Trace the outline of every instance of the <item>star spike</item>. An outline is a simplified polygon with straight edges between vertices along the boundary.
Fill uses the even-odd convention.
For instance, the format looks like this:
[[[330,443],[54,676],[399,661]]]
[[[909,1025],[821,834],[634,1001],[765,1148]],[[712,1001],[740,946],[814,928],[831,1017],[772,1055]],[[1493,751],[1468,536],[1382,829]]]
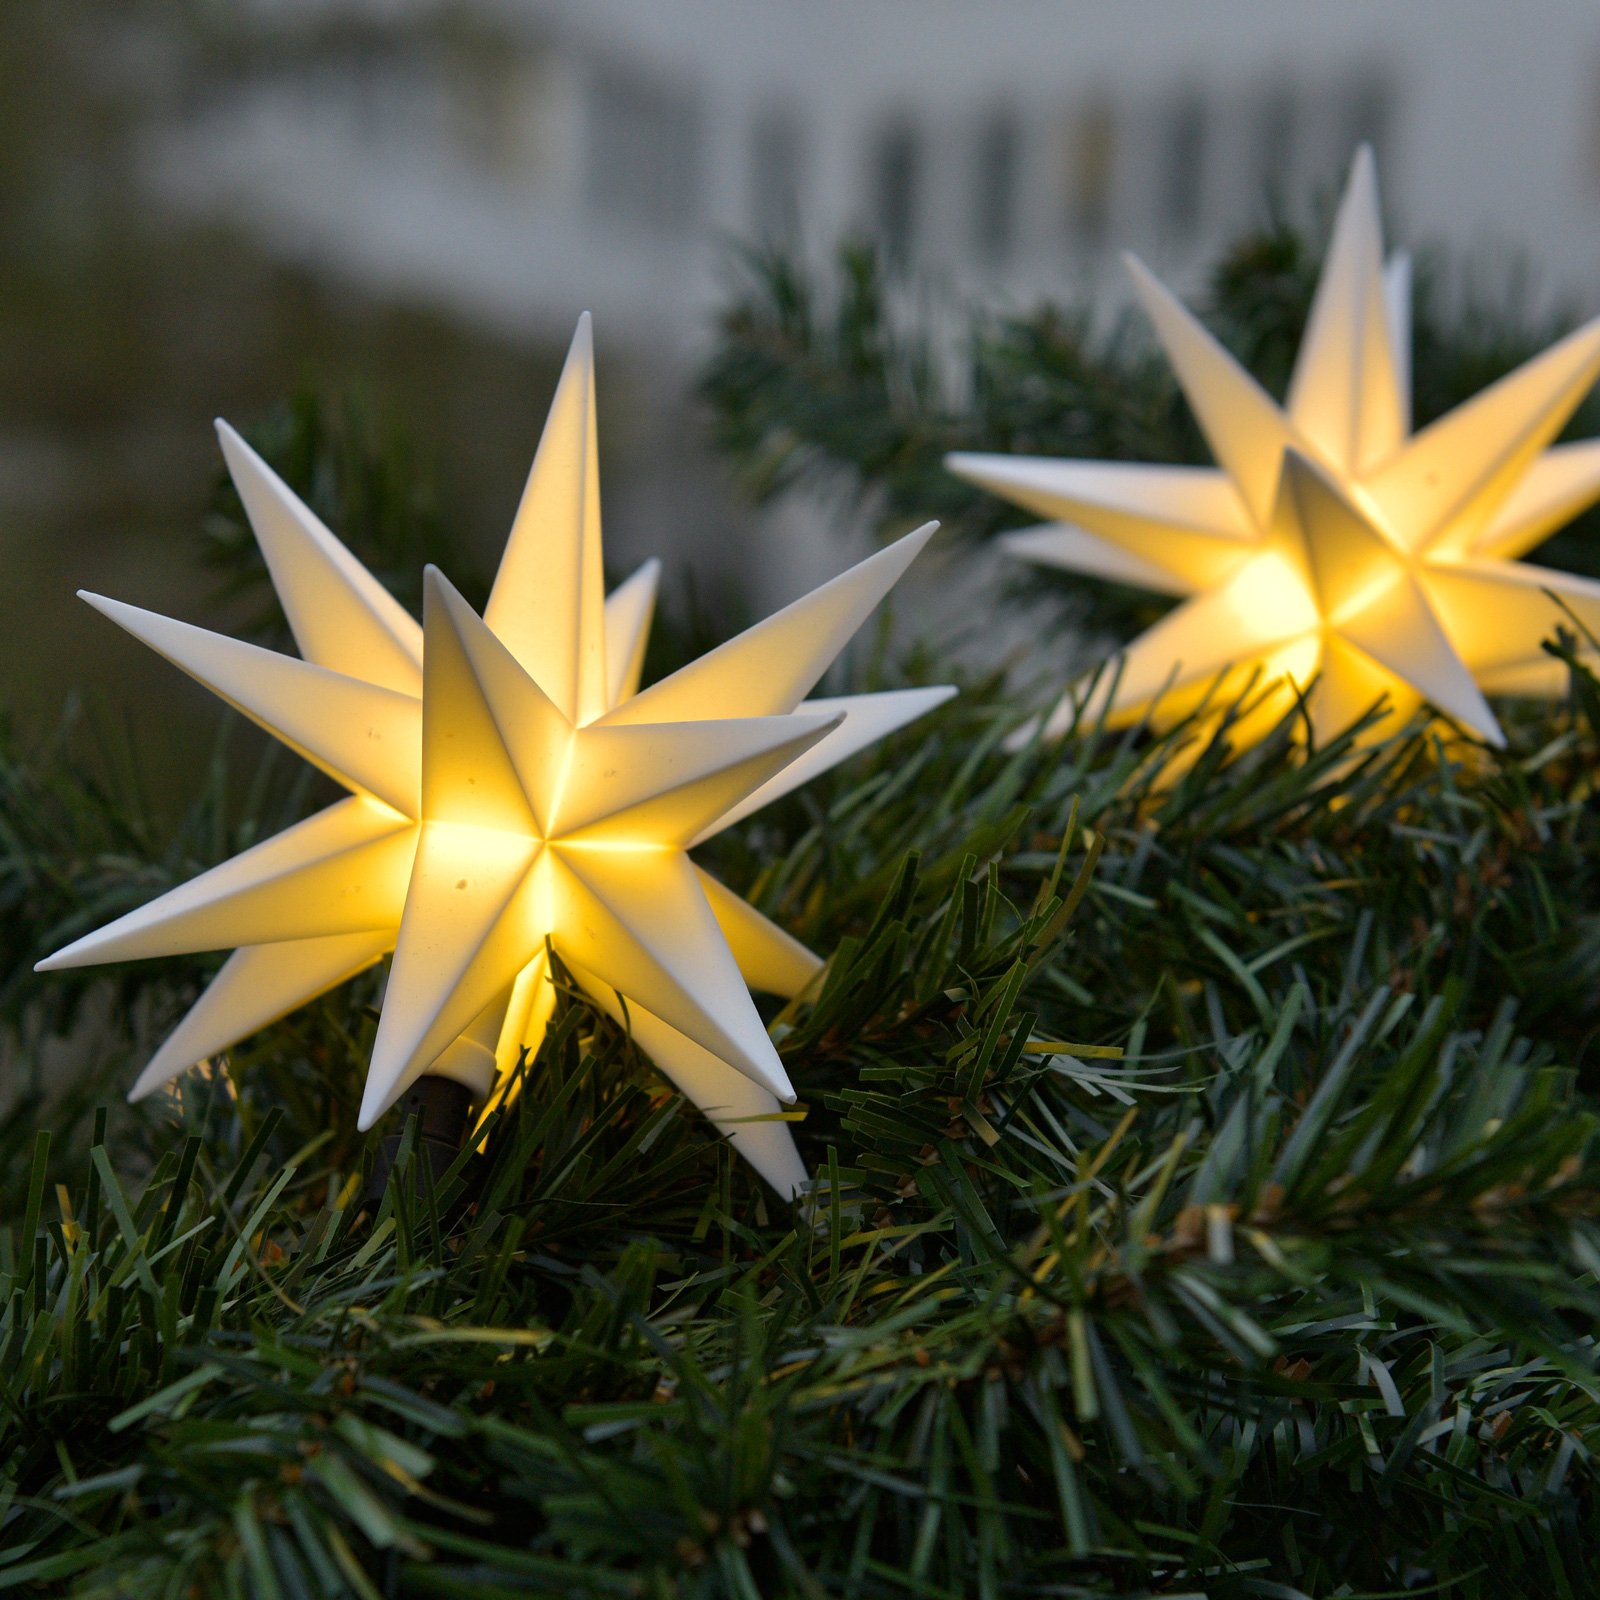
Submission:
[[[1359,149],[1338,211],[1327,256],[1290,383],[1286,412],[1296,431],[1347,473],[1390,458],[1406,433],[1399,373],[1391,341],[1390,303],[1385,293],[1381,228],[1375,165],[1369,145]]]
[[[1547,662],[1555,670],[1559,687],[1553,692],[1562,694],[1569,669],[1549,657],[1539,643],[1562,625],[1571,627],[1574,616],[1580,627],[1600,636],[1600,580],[1492,558],[1428,567],[1422,575],[1431,602],[1465,661],[1475,673],[1493,673]]]
[[[791,998],[803,991],[824,967],[821,959],[711,875],[697,867],[698,883],[726,940],[745,983],[751,988]]]
[[[424,572],[426,667],[422,744],[422,814],[429,819],[538,836],[548,833],[574,728],[435,566]]]
[[[446,823],[426,823],[422,827],[358,1120],[358,1128],[365,1132],[502,991],[507,989],[541,943],[540,886],[533,870],[543,852],[539,841],[485,829]]]
[[[1162,285],[1138,258],[1127,252],[1123,260],[1199,425],[1223,469],[1233,481],[1251,514],[1261,520],[1269,516],[1276,487],[1280,451],[1294,438],[1288,420],[1259,385],[1185,307]]]
[[[1179,598],[1187,597],[1203,586],[1194,576],[1180,576],[1171,568],[1134,554],[1081,528],[1058,522],[1003,532],[995,543],[1007,555],[1056,569],[1082,574]],[[1227,552],[1214,551],[1219,576],[1231,564]]]
[[[218,418],[215,427],[224,458],[302,657],[330,670],[414,697],[421,693],[422,640],[416,622],[228,423]]]
[[[614,989],[580,966],[571,965],[572,973],[593,1002],[631,1035],[638,1046],[733,1145],[735,1149],[782,1198],[790,1201],[798,1196],[809,1180],[776,1097],[635,1002],[623,1002]]]
[[[1538,456],[1544,451],[1600,376],[1600,320],[1596,318],[1428,426],[1363,485],[1390,527],[1407,530],[1409,546],[1437,558],[1464,556]]]
[[[647,838],[659,845],[683,849],[763,785],[777,777],[844,722],[846,713],[838,711],[683,723],[593,726],[574,744],[562,806],[557,813],[560,836],[568,845],[597,844]]]
[[[1395,381],[1402,439],[1412,432],[1412,349],[1411,308],[1413,269],[1410,252],[1398,250],[1391,254],[1383,270],[1383,295]]]
[[[496,1071],[498,1083],[503,1086],[514,1072],[525,1049],[535,1051],[554,1008],[555,996],[546,951],[541,948],[517,975],[508,1002],[496,1048]]]
[[[1158,470],[1115,462],[1050,461],[956,452],[946,458],[946,466],[957,475],[1002,495],[1029,510],[1088,532],[1090,545],[1104,542],[1119,556],[1155,570],[1166,592],[1189,593],[1225,577],[1238,563],[1254,536],[1250,519],[1234,482],[1215,468],[1166,467]],[[1073,556],[1055,553],[1060,543],[1038,529],[1005,536],[1002,542],[1015,553],[1034,556],[1055,565],[1068,565]],[[1086,546],[1083,532],[1067,546],[1074,552]]]
[[[1372,725],[1377,728],[1397,727],[1422,704],[1422,697],[1407,683],[1352,644],[1333,634],[1324,641],[1317,676],[1306,697],[1313,745],[1325,746],[1350,726],[1379,708],[1383,715]]]
[[[108,598],[81,591],[79,596],[345,787],[372,795],[406,815],[417,814],[418,757],[421,703],[413,697]]]
[[[683,852],[552,851],[553,890],[573,907],[556,940],[557,953],[595,973],[606,984],[651,1009],[665,1021],[784,1102],[796,1097],[691,866]]]
[[[1360,649],[1400,679],[1413,685],[1424,699],[1493,746],[1504,746],[1504,736],[1469,669],[1457,654],[1418,580],[1408,572],[1367,604],[1355,617],[1346,620],[1340,631],[1342,639]]]
[[[586,311],[580,318],[484,615],[487,624],[556,706],[575,724],[592,720],[606,710],[607,670],[591,316]]]
[[[41,971],[295,939],[374,931],[397,926],[415,841],[415,825],[387,808],[354,796],[313,815],[67,946],[36,964]]]
[[[427,1067],[427,1073],[452,1079],[467,1088],[474,1103],[483,1105],[492,1093],[498,1066],[498,1048],[505,1020],[516,985],[514,980],[492,997],[468,1024]]]
[[[393,935],[386,929],[246,946],[235,951],[136,1079],[128,1098],[134,1102],[147,1096],[197,1062],[210,1058],[351,978],[380,960],[393,946]]]
[[[638,693],[649,631],[653,617],[659,584],[660,562],[651,557],[607,597],[604,611],[607,658],[607,710]]]
[[[1285,452],[1280,493],[1289,499],[1280,520],[1289,524],[1302,547],[1306,569],[1315,589],[1319,612],[1325,621],[1337,625],[1340,618],[1358,612],[1384,585],[1398,581],[1406,573],[1403,557],[1313,461],[1291,448]]]
[[[765,716],[792,712],[928,542],[939,524],[930,521],[854,567],[620,705],[604,720],[611,725],[645,721],[667,722],[699,717]]]
[[[957,691],[950,685],[804,700],[796,711],[826,719],[831,725],[809,749],[799,752],[786,766],[720,815],[689,841],[691,846],[700,844],[867,747],[953,698]]]
[[[1496,557],[1510,560],[1529,552],[1560,527],[1600,497],[1600,440],[1587,440],[1555,445],[1534,461],[1470,549],[1472,557]]]

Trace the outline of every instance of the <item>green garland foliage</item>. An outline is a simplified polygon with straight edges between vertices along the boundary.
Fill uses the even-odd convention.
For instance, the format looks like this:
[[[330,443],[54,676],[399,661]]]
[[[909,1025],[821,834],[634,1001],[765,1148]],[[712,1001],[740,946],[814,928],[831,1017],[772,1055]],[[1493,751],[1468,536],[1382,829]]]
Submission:
[[[373,1027],[371,990],[355,985],[264,1033],[153,1109],[99,1112],[205,973],[199,961],[33,980],[24,967],[44,947],[226,854],[310,803],[285,763],[249,781],[220,755],[202,803],[172,839],[58,752],[0,751],[0,906],[8,976],[0,992],[10,1078],[32,1094],[0,1132],[0,1591],[87,1596],[507,1595],[693,1597],[1336,1596],[1586,1596],[1600,1590],[1596,1452],[1600,1447],[1600,1160],[1590,1043],[1599,1020],[1599,686],[1560,639],[1573,679],[1566,702],[1506,708],[1507,751],[1446,748],[1420,727],[1365,751],[1347,739],[1304,759],[1291,724],[1240,757],[1227,744],[1231,717],[1004,750],[1021,713],[994,678],[716,842],[709,864],[830,959],[818,987],[770,1019],[804,1109],[794,1128],[817,1185],[801,1206],[779,1205],[608,1022],[570,995],[514,1100],[440,1181],[420,1168],[408,1128],[381,1203],[361,1200],[376,1144],[354,1135],[354,1107]],[[935,664],[913,659],[888,680],[927,679]]]

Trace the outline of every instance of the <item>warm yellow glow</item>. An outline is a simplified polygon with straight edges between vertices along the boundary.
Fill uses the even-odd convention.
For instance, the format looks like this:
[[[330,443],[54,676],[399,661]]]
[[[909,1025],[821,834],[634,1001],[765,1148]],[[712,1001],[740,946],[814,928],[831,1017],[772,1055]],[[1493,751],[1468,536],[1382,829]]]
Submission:
[[[1384,264],[1372,156],[1363,149],[1351,173],[1284,407],[1276,404],[1136,260],[1129,263],[1147,311],[1219,464],[1216,470],[968,455],[950,457],[951,469],[1050,519],[1005,541],[1024,558],[1184,596],[1184,603],[1128,646],[1120,677],[1087,706],[1118,720],[1185,715],[1230,668],[1268,684],[1314,654],[1316,681],[1309,698],[1313,735],[1325,742],[1386,699],[1390,725],[1425,701],[1484,740],[1503,742],[1483,692],[1561,693],[1541,646],[1563,616],[1551,589],[1591,628],[1600,627],[1600,583],[1514,561],[1600,494],[1600,441],[1550,446],[1600,371],[1600,322],[1591,323],[1421,432],[1410,433],[1409,268],[1403,256]],[[1046,733],[1061,733],[1075,714],[1070,693],[1045,722]],[[1265,714],[1232,731],[1241,740],[1271,727]],[[1317,645],[1289,645],[1315,631]]]
[[[1302,693],[1311,685],[1322,665],[1323,641],[1320,636],[1306,636],[1275,649],[1266,659],[1264,678],[1269,682],[1282,679]]]
[[[586,318],[575,338],[484,618],[430,570],[423,626],[408,617],[235,433],[219,424],[223,448],[303,656],[299,660],[95,596],[92,603],[351,790],[348,798],[57,953],[41,968],[239,946],[133,1087],[141,1095],[393,951],[394,955],[359,1121],[367,1128],[426,1070],[453,1075],[490,1103],[525,1050],[536,1049],[554,1006],[548,948],[601,1008],[620,1014],[659,1066],[783,1195],[794,1194],[805,1175],[787,1127],[769,1119],[794,1092],[749,995],[750,985],[792,996],[817,974],[819,959],[689,861],[688,848],[928,709],[953,692],[940,688],[807,701],[812,686],[932,533],[924,528],[651,688],[638,687],[654,594],[655,564],[603,595],[591,343]]]
[[[1260,628],[1260,618],[1271,617],[1281,637],[1292,637],[1318,628],[1321,621],[1314,596],[1299,572],[1284,556],[1273,550],[1244,561],[1233,581],[1226,586],[1227,614],[1218,620],[1224,627],[1231,623],[1240,630]]]

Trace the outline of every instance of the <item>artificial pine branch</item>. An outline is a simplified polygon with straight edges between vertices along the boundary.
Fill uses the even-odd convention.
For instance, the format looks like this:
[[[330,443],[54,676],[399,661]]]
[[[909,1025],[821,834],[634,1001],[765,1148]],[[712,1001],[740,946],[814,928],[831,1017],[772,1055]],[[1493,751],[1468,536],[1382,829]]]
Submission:
[[[834,959],[822,990],[777,1019],[787,1064],[809,1103],[799,1134],[820,1186],[796,1213],[771,1201],[639,1063],[621,1033],[573,1003],[494,1129],[464,1218],[468,1156],[430,1197],[398,1181],[375,1218],[358,1219],[361,1176],[304,1103],[263,1118],[246,1054],[233,1075],[243,1099],[191,1082],[157,1171],[130,1187],[102,1150],[69,1199],[51,1194],[37,1158],[0,1267],[8,1502],[0,1578],[119,1596],[228,1581],[252,1593],[456,1591],[472,1585],[574,1594],[1259,1593],[1387,1592],[1423,1573],[1489,1597],[1509,1569],[1584,1593],[1593,1437],[1600,1191],[1591,1112],[1544,1036],[1519,1035],[1513,1008],[1442,956],[1396,989],[1355,952],[1365,891],[1322,835],[1342,828],[1347,854],[1423,833],[1482,853],[1496,783],[1529,780],[1518,754],[1423,783],[1417,737],[1371,757],[1365,791],[1274,746],[1157,794],[1126,784],[1145,763],[1137,737],[1002,757],[984,733],[1011,715],[979,692],[927,740],[910,739],[763,824],[768,891],[804,908]],[[1294,942],[1285,917],[1315,918],[1349,897],[1340,933]],[[1575,771],[1591,746],[1577,719],[1554,735]],[[321,1070],[353,1082],[363,1035],[356,1014],[347,1053]],[[1562,849],[1593,855],[1593,826],[1579,807]],[[1436,893],[1421,863],[1415,904]]]
[[[189,1593],[849,1596],[1563,1594],[1595,1592],[1600,1196],[1590,1041],[1597,1025],[1600,687],[1559,639],[1574,680],[1568,703],[1510,708],[1507,752],[1445,746],[1418,728],[1359,753],[1347,739],[1303,757],[1285,726],[1242,756],[1228,746],[1229,714],[1159,732],[1081,727],[1058,746],[1003,751],[1021,712],[994,679],[715,842],[708,864],[830,958],[822,984],[772,1018],[805,1114],[794,1126],[817,1187],[799,1208],[781,1206],[635,1054],[624,1033],[569,996],[517,1096],[441,1181],[411,1181],[415,1129],[378,1208],[360,1203],[371,1152],[351,1131],[371,1024],[367,990],[342,991],[259,1035],[123,1133],[88,1108],[124,1085],[199,964],[130,965],[95,992],[19,975],[65,929],[158,888],[134,863],[157,858],[173,878],[228,853],[309,798],[220,764],[202,807],[170,840],[61,752],[2,752],[0,858],[12,977],[0,995],[15,1062],[96,993],[111,997],[97,1067],[69,1091],[46,1079],[0,1140],[0,1588],[96,1597]],[[852,336],[871,387],[874,311],[867,305]],[[908,414],[936,404],[913,362]]]

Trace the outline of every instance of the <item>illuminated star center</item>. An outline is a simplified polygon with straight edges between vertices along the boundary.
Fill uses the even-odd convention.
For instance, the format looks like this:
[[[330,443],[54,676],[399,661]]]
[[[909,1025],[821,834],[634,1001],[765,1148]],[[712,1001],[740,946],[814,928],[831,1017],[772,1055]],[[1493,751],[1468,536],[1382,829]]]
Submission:
[[[632,999],[784,1100],[794,1099],[686,852],[702,831],[840,724],[839,714],[812,713],[671,723],[597,721],[576,727],[442,577],[430,568],[426,593],[421,778],[421,830],[366,1093],[375,1106],[387,1103],[512,985],[549,940],[562,959]]]

